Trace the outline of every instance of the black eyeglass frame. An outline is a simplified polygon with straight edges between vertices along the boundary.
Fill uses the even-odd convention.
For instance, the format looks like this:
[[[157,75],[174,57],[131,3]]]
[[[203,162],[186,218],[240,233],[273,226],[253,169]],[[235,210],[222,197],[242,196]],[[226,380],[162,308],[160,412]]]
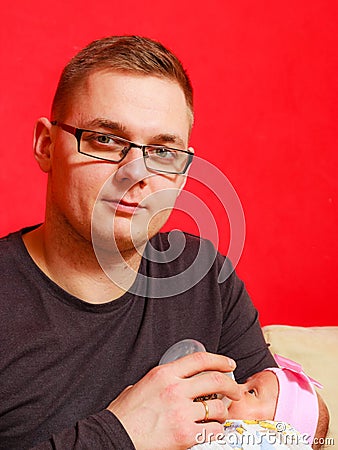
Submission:
[[[138,148],[142,150],[144,163],[148,171],[172,174],[184,174],[192,162],[194,153],[188,150],[183,150],[160,145],[141,145],[115,135],[110,133],[104,133],[86,129],[77,128],[67,124],[56,121],[51,121],[52,126],[58,126],[65,131],[75,136],[77,143],[77,149],[79,153],[95,159],[101,160],[113,163],[120,163],[127,155],[131,148]],[[81,151],[80,143],[83,132],[87,132],[96,133],[105,136],[115,138],[128,144],[128,146],[123,152],[122,158],[117,161],[92,155]],[[188,159],[185,166],[183,170],[179,172],[170,171],[154,169],[147,166],[146,160],[149,156],[147,152],[147,147],[156,148],[163,148],[188,154]]]

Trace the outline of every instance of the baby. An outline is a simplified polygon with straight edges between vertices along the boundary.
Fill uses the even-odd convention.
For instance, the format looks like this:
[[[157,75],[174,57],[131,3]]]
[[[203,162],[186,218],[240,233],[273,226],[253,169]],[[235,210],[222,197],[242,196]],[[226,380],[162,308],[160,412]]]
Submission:
[[[241,386],[243,390],[242,399],[236,402],[232,402],[228,408],[229,416],[233,419],[241,418],[250,419],[268,419],[276,421],[281,421],[289,423],[300,432],[309,435],[312,441],[315,435],[319,417],[319,408],[317,395],[314,386],[322,388],[322,385],[305,374],[299,364],[291,360],[275,354],[275,359],[280,368],[269,368],[252,376]]]
[[[310,449],[312,443],[315,450],[321,447],[315,443],[314,438],[325,438],[328,430],[329,416],[325,403],[316,393],[314,385],[322,389],[322,385],[305,374],[299,364],[282,356],[274,355],[279,368],[269,368],[253,375],[243,384],[239,385],[242,391],[242,396],[240,400],[231,402],[224,396],[223,401],[227,407],[229,419],[224,424],[224,438],[236,432],[239,437],[250,434],[256,439],[256,445],[229,445],[226,440],[219,443],[213,441],[204,445],[203,436],[196,436],[196,442],[200,444],[193,447],[194,450],[240,448],[244,450],[263,449]],[[191,339],[187,339],[177,343],[170,347],[160,360],[161,365],[198,351],[206,351],[204,346],[199,342]],[[284,446],[283,438],[280,444],[273,445],[263,437],[268,431],[280,438],[294,436],[305,443],[295,444],[294,441]],[[204,403],[205,408],[208,408],[206,402],[218,397],[217,394],[206,395],[194,399]],[[257,436],[262,438],[262,443],[258,444]]]
[[[281,368],[269,368],[250,377],[244,384],[240,385],[242,390],[242,400],[232,402],[228,408],[229,418],[225,423],[225,433],[230,430],[249,430],[252,426],[252,431],[257,436],[258,426],[272,430],[286,432],[287,428],[286,424],[289,424],[300,433],[308,436],[307,443],[311,445],[316,437],[325,437],[328,429],[328,414],[325,404],[317,395],[314,386],[322,388],[322,385],[305,374],[300,364],[275,354],[275,360]],[[204,448],[225,449],[224,443],[220,444],[214,443]],[[202,446],[193,446],[198,450],[202,450]],[[289,432],[297,432],[290,427]],[[301,448],[299,447],[285,447],[287,448]],[[282,448],[271,446],[269,448]]]

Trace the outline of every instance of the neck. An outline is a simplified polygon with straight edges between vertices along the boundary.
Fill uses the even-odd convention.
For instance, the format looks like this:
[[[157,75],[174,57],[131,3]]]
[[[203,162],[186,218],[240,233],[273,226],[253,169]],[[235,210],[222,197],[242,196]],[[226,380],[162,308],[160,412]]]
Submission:
[[[122,296],[131,287],[135,280],[140,264],[145,244],[139,249],[131,248],[121,252],[117,249],[99,250],[99,263],[90,238],[86,239],[69,229],[61,231],[46,223],[23,236],[24,243],[33,260],[47,276],[67,292],[89,303],[99,304],[109,302]]]

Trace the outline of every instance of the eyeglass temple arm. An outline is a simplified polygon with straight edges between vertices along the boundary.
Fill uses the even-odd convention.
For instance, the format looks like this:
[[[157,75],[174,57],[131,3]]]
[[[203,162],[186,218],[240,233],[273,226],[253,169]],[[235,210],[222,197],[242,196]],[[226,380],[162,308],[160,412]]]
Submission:
[[[63,123],[61,123],[57,121],[51,121],[51,124],[57,126],[58,126],[64,130],[65,131],[71,134],[76,135],[76,130],[78,130],[74,127]]]

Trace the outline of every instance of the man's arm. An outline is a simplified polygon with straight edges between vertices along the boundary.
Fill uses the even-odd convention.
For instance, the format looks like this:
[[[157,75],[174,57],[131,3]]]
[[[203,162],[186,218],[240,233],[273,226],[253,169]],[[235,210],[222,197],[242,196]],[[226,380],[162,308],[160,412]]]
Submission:
[[[153,449],[170,450],[176,450],[189,448],[196,443],[196,435],[205,429],[207,433],[220,433],[223,429],[221,423],[226,419],[226,411],[221,400],[208,400],[208,423],[201,423],[205,417],[206,409],[202,402],[194,402],[193,399],[204,394],[218,392],[236,401],[241,397],[237,384],[222,372],[234,371],[234,362],[227,357],[206,353],[196,353],[162,366],[155,367],[136,384],[125,389],[109,406],[107,410],[78,422],[75,427],[53,435],[49,441],[36,446],[33,450],[79,450],[91,448],[100,449],[126,449],[149,450]],[[197,378],[192,376],[201,373]]]
[[[228,415],[221,400],[208,400],[208,423],[201,423],[207,412],[202,402],[193,402],[194,398],[207,394],[218,393],[222,394],[233,400],[239,400],[241,395],[237,384],[223,373],[235,370],[235,363],[225,356],[206,353],[195,353],[171,363],[156,367],[137,383],[125,389],[121,395],[109,405],[109,409],[118,417],[130,436],[137,450],[147,450],[160,448],[164,450],[186,449],[196,443],[196,435],[204,430],[208,433],[216,434],[222,432],[223,428],[222,424]]]
[[[75,427],[69,428],[53,435],[49,440],[37,445],[32,448],[32,450],[65,450],[104,449],[121,450],[122,447],[125,450],[136,450],[129,436],[120,422],[110,411],[104,410],[97,414],[89,417],[78,422]]]

